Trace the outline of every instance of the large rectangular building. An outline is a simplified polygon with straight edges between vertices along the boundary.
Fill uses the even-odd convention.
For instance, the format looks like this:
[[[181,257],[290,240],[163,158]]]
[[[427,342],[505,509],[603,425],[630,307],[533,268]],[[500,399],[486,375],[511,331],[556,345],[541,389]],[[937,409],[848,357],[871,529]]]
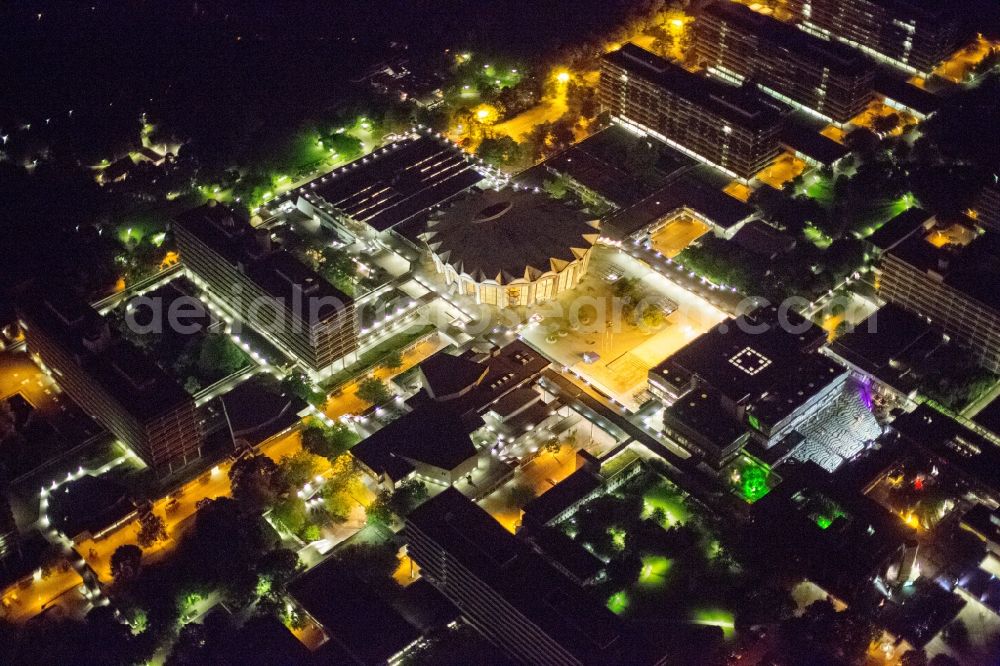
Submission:
[[[649,391],[666,405],[663,417],[665,432],[683,446],[715,468],[720,467],[737,453],[749,437],[768,449],[778,445],[806,420],[821,411],[837,397],[847,378],[847,371],[818,351],[826,341],[825,331],[793,312],[769,307],[724,322],[692,341],[649,372]]]
[[[956,49],[960,40],[959,14],[954,3],[938,2],[934,0],[790,0],[790,8],[801,20],[800,27],[817,35],[846,43],[879,60],[911,73],[927,76]]]
[[[760,95],[755,89],[734,87],[715,79],[690,72],[633,44],[627,44],[620,49],[605,55],[602,60],[599,96],[603,108],[624,125],[662,140],[695,158],[713,165],[736,177],[748,179],[768,165],[779,153],[779,134],[782,123],[782,106]]]
[[[328,226],[344,225],[354,233],[363,232],[379,234],[418,218],[433,207],[446,201],[480,182],[484,177],[475,169],[471,158],[458,147],[446,140],[427,135],[415,135],[389,144],[301,187],[296,205],[303,213],[316,216]]]
[[[491,516],[454,488],[448,488],[411,512],[406,518],[403,532],[409,555],[419,566],[422,574],[445,596],[480,633],[512,655],[519,663],[550,666],[617,665],[641,666],[664,663],[666,658],[638,636],[620,619],[504,528]]]
[[[711,73],[739,84],[748,81],[755,83],[764,92],[790,105],[805,109],[837,123],[844,123],[862,112],[873,98],[874,67],[863,55],[843,44],[824,40],[797,29],[793,26],[753,11],[749,7],[727,0],[710,5],[703,10],[696,23],[697,37],[695,41],[699,58]]]
[[[57,292],[38,292],[22,302],[19,309],[29,352],[48,368],[61,388],[81,407],[160,473],[169,473],[200,457],[201,433],[193,397],[151,360],[128,342],[113,335],[107,323],[89,306],[73,298]]]
[[[979,233],[974,227],[959,220],[945,225],[930,217],[924,225],[918,226],[885,248],[876,275],[876,286],[882,298],[924,318],[968,348],[981,366],[993,372],[1000,372],[1000,236],[994,232]]]
[[[208,204],[179,216],[174,225],[178,248],[185,266],[198,278],[206,283],[215,296],[230,307],[241,321],[293,356],[314,376],[324,375],[340,368],[345,357],[358,348],[358,324],[353,300],[286,251],[272,249],[268,231],[254,229],[225,206]]]

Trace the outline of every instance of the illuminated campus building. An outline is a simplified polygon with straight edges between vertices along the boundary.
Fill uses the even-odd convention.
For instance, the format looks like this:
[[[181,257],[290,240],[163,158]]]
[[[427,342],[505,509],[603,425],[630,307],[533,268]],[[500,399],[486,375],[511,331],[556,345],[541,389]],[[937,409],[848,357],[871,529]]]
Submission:
[[[879,61],[887,63],[913,74],[928,76],[938,64],[951,55],[960,40],[958,12],[951,3],[944,3],[931,0],[791,0],[789,4],[791,10],[801,21],[800,27],[819,36],[847,43]]]
[[[649,372],[649,391],[666,405],[663,417],[665,433],[716,469],[732,459],[746,443],[756,441],[759,449],[791,448],[804,440],[796,430],[806,420],[834,401],[844,385],[847,375],[845,369],[818,352],[826,340],[826,332],[792,312],[780,313],[774,308],[766,308],[722,323],[694,340]]]
[[[924,213],[922,224],[914,224],[881,245],[882,257],[876,273],[876,286],[882,298],[924,318],[968,348],[976,362],[991,372],[1000,372],[1000,234],[993,232],[981,233],[965,220],[942,223]]]
[[[448,488],[412,511],[405,519],[404,537],[409,555],[419,566],[422,573],[483,636],[512,655],[518,663],[549,666],[622,665],[643,666],[666,663],[667,651],[654,649],[634,630],[518,538],[506,531],[494,518],[457,490]]]
[[[764,92],[784,102],[839,123],[844,123],[863,112],[873,97],[874,67],[863,55],[843,44],[824,40],[806,33],[776,19],[765,16],[746,6],[728,1],[714,3],[703,10],[696,23],[697,35],[695,42],[700,60],[713,74],[737,84],[751,81]]]
[[[693,73],[630,43],[602,57],[599,98],[602,105],[617,121],[630,128],[657,138],[701,161],[711,164],[736,177],[748,179],[768,165],[778,154],[783,109],[780,104],[762,96],[756,90],[735,87],[713,78]]]
[[[502,307],[528,306],[551,300],[576,286],[588,269],[593,245],[599,237],[599,222],[590,215],[543,194],[507,188],[500,191],[473,191],[431,216],[424,237],[433,254],[436,268],[459,293],[475,297],[477,302]]]
[[[179,216],[173,224],[183,263],[219,300],[230,308],[237,318],[302,363],[313,376],[328,374],[340,368],[348,355],[358,348],[358,324],[353,300],[288,252],[272,247],[269,231],[253,228],[224,206],[208,204]]]
[[[455,196],[483,180],[483,176],[475,169],[468,155],[452,143],[432,136],[420,135],[394,142],[316,179],[300,189],[296,205],[301,212],[317,218],[331,228],[343,227],[352,235],[376,235],[417,220],[425,215],[429,209]]]
[[[542,421],[549,415],[549,407],[540,402],[540,395],[530,388],[550,362],[518,339],[482,359],[468,352],[459,356],[440,351],[424,360],[418,370],[423,388],[406,401],[410,411],[374,433],[352,448],[352,455],[384,488],[392,490],[400,483],[415,476],[424,481],[449,486],[478,469],[479,455],[470,435],[484,424],[484,415],[512,403],[527,413],[534,407],[543,410]]]
[[[112,334],[107,323],[88,305],[56,292],[35,294],[23,301],[19,309],[29,352],[50,370],[56,382],[75,402],[160,473],[169,473],[200,457],[201,435],[194,399],[179,384],[134,346]]]

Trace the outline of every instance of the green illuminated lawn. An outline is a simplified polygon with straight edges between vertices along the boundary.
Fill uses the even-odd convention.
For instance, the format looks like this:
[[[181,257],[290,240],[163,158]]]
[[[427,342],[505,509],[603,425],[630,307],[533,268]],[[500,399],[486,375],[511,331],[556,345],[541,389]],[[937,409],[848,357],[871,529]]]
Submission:
[[[652,555],[647,555],[642,558],[642,567],[638,581],[641,586],[648,587],[662,587],[666,585],[666,578],[671,566],[671,559],[662,556]]]
[[[629,604],[629,597],[625,591],[620,591],[610,596],[606,605],[614,614],[622,614],[627,608]]]
[[[803,235],[818,248],[825,249],[832,243],[832,238],[813,226],[806,226],[803,230]]]
[[[727,640],[732,637],[735,631],[734,616],[732,612],[722,609],[701,609],[693,612],[691,621],[697,624],[716,626],[722,628],[724,636]]]
[[[888,221],[903,212],[916,205],[916,200],[912,193],[906,193],[897,199],[885,201],[875,204],[866,218],[869,222],[867,226],[863,227],[859,232],[859,237],[864,238],[870,235]]]
[[[659,510],[663,512],[664,516],[663,526],[666,528],[678,523],[686,522],[690,514],[683,502],[683,495],[674,487],[665,483],[660,483],[652,488],[643,495],[644,504],[643,509],[643,517],[650,517],[654,511]]]
[[[829,178],[818,177],[806,187],[805,192],[807,196],[813,199],[825,207],[831,205],[834,197],[833,184],[833,180]]]

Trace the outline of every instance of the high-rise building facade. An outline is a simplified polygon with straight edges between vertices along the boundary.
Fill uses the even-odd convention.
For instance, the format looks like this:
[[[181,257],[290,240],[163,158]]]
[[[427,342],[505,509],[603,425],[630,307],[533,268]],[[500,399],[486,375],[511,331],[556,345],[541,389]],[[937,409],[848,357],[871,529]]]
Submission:
[[[707,162],[736,177],[748,179],[768,165],[779,153],[779,134],[782,123],[782,106],[748,87],[735,87],[715,79],[690,72],[633,44],[627,44],[620,49],[605,55],[602,60],[599,96],[602,106],[618,121],[629,127],[660,139],[701,161]]]
[[[986,229],[1000,234],[1000,174],[994,174],[981,192],[974,209],[977,222]]]
[[[873,98],[874,67],[863,55],[843,44],[824,40],[806,33],[776,19],[765,16],[744,5],[726,0],[707,6],[697,20],[695,42],[699,59],[711,73],[739,84],[750,80],[766,93],[790,105],[800,107],[838,123],[844,123],[862,112]]]
[[[18,548],[19,533],[7,493],[8,489],[5,483],[0,483],[0,561],[13,552]]]
[[[47,367],[60,387],[79,405],[159,473],[169,473],[199,458],[202,436],[193,397],[151,360],[128,342],[112,334],[108,325],[87,305],[62,293],[38,292],[21,302],[19,312],[29,352]]]
[[[937,2],[930,0],[790,0],[790,9],[801,19],[800,27],[817,35],[847,43],[880,61],[885,62],[910,73],[927,76],[957,48],[960,38],[959,17],[953,3]]]
[[[995,373],[1000,372],[1000,235],[990,232],[980,234],[969,226],[957,222],[943,227],[932,219],[883,252],[876,276],[876,286],[882,298],[924,318],[968,348],[974,358],[982,367]]]
[[[179,251],[184,264],[218,299],[227,304],[240,320],[301,362],[312,375],[324,375],[340,368],[346,356],[358,348],[358,326],[354,301],[288,252],[272,248],[268,232],[254,229],[224,206],[206,205],[177,217],[174,227]]]

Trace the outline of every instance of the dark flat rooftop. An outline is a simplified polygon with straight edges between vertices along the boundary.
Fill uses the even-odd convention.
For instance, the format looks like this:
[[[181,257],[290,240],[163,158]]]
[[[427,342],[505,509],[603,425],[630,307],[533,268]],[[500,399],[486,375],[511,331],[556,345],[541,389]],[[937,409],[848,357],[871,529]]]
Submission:
[[[534,545],[541,553],[545,557],[558,567],[563,569],[578,581],[587,581],[597,576],[604,567],[600,559],[557,527],[539,526],[527,526],[518,533],[519,538],[524,538]]]
[[[124,486],[108,479],[87,474],[73,481],[64,484],[49,493],[49,507],[48,514],[54,527],[72,539],[85,532],[95,532],[117,521],[129,513],[133,508]]]
[[[789,117],[780,132],[779,137],[782,143],[794,150],[824,165],[831,165],[847,155],[850,151],[844,146],[821,134],[808,125],[796,122],[793,117]]]
[[[886,70],[879,73],[875,80],[875,91],[924,116],[929,116],[941,108],[942,103],[941,99],[932,93],[913,85],[902,79],[898,73]]]
[[[432,397],[441,398],[456,395],[478,384],[488,370],[488,366],[476,362],[470,359],[450,354],[445,351],[439,351],[420,363],[419,368],[425,388]]]
[[[602,231],[605,235],[618,239],[623,239],[680,208],[690,208],[723,229],[728,229],[747,219],[755,212],[753,207],[719,190],[704,184],[691,176],[682,176],[634,204],[613,214],[602,223]]]
[[[530,501],[523,509],[526,519],[538,525],[546,524],[561,513],[584,498],[602,485],[602,478],[584,467],[575,471],[560,482],[550,488],[538,497]]]
[[[584,186],[596,192],[616,205],[621,206],[633,203],[638,186],[629,175],[614,165],[588,152],[579,145],[575,145],[543,163],[546,169],[553,172],[566,174]]]
[[[921,228],[932,215],[921,208],[914,207],[903,211],[886,222],[866,239],[880,250],[885,251],[891,249]]]
[[[393,421],[352,448],[351,454],[377,473],[387,472],[395,479],[400,472],[408,473],[407,467],[414,461],[447,470],[453,469],[476,454],[476,450],[462,421],[461,417],[446,405],[435,403],[427,403]]]
[[[925,404],[921,404],[913,412],[899,416],[892,424],[894,429],[911,442],[920,446],[946,461],[953,467],[995,492],[1000,492],[1000,449],[982,436]]]
[[[476,171],[461,150],[449,142],[425,135],[393,143],[336,170],[327,176],[312,182],[304,191],[322,199],[335,209],[382,232],[412,218],[481,181],[484,177]]]
[[[916,270],[941,276],[944,283],[993,310],[1000,310],[1000,234],[987,232],[977,236],[967,245],[947,245],[939,248],[927,240],[924,233],[916,232],[901,241],[887,253],[908,264]]]
[[[692,73],[632,43],[627,43],[618,50],[602,56],[607,61],[655,84],[736,125],[750,129],[764,129],[777,126],[781,121],[781,116],[773,104],[765,100],[754,90],[734,87],[703,75]]]
[[[370,587],[354,577],[339,570],[337,558],[331,558],[305,573],[289,586],[289,592],[334,638],[336,642],[362,664],[382,664],[420,636],[420,632],[387,602],[370,591]]]
[[[915,386],[916,378],[907,379],[909,367],[932,353],[942,342],[942,337],[926,321],[892,304],[887,304],[860,323],[850,332],[831,343],[831,350],[846,361],[903,392],[908,392]]]
[[[977,424],[1000,437],[1000,398],[995,398],[974,417],[972,418]]]
[[[306,403],[295,395],[280,393],[269,385],[269,379],[259,375],[242,383],[221,397],[224,402],[228,418],[235,436],[248,441],[251,445],[255,445],[290,427],[300,420],[299,413],[307,407]]]
[[[665,418],[674,418],[715,443],[721,450],[730,445],[747,432],[744,426],[729,415],[721,405],[720,397],[714,390],[695,388],[665,409]]]

